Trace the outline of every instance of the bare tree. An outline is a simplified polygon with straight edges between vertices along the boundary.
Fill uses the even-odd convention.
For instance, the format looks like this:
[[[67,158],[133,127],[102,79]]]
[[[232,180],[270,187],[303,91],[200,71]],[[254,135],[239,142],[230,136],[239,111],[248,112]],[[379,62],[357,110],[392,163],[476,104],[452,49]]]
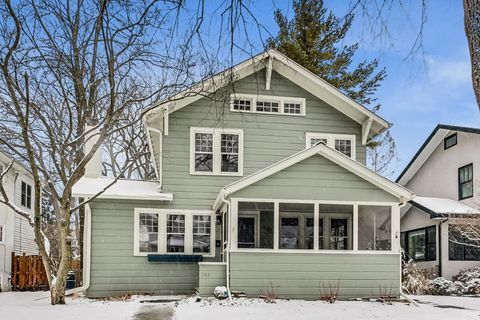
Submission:
[[[33,217],[23,212],[9,197],[0,182],[0,201],[28,219],[34,228],[36,242],[43,260],[50,287],[52,304],[65,304],[65,283],[71,260],[71,215],[100,194],[76,204],[72,196],[72,188],[84,174],[85,166],[105,141],[119,137],[123,139],[110,156],[116,159],[114,166],[106,167],[106,171],[114,171],[117,178],[131,175],[140,162],[148,162],[144,144],[138,144],[138,131],[143,115],[149,109],[142,109],[161,97],[165,97],[186,88],[191,88],[187,95],[198,94],[210,95],[212,89],[196,86],[190,87],[195,81],[211,76],[215,70],[210,61],[216,57],[210,54],[202,43],[202,31],[204,2],[199,0],[197,10],[184,10],[183,1],[131,0],[70,1],[26,0],[14,4],[9,0],[4,0],[0,8],[0,143],[30,168],[34,181],[35,195],[41,195],[43,189],[52,209],[50,224],[58,250],[54,255],[46,244],[48,240],[42,227],[41,205],[42,197],[34,197]],[[235,34],[235,19],[245,16],[240,11],[246,7],[241,1],[230,0],[223,3],[225,9],[220,15],[230,17],[225,24],[230,34]],[[94,137],[96,141],[88,152],[84,152],[85,143]],[[138,175],[143,178],[149,177],[149,169],[140,169]],[[228,37],[233,49],[233,35]]]
[[[480,109],[480,0],[464,0],[464,16],[465,32],[467,39],[469,47],[471,61],[472,79],[473,87],[477,103]]]
[[[367,154],[367,163],[370,168],[377,173],[386,177],[388,177],[392,175],[394,171],[392,164],[397,158],[396,144],[393,138],[390,133],[390,131],[386,131],[368,143]]]

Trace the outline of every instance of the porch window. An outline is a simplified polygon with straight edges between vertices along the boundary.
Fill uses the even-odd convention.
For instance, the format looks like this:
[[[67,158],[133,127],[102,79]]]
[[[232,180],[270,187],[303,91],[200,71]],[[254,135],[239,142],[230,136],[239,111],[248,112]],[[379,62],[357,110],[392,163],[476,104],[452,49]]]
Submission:
[[[158,214],[140,213],[139,220],[139,252],[158,252]]]
[[[391,229],[392,222],[391,215],[391,207],[387,206],[366,206],[360,205],[358,208],[358,250],[391,250],[391,240],[392,236]]]
[[[185,215],[167,215],[167,252],[184,252],[185,238]]]
[[[319,216],[320,214],[319,223],[320,228],[319,231],[319,249],[338,250],[352,250],[353,246],[352,242],[353,236],[353,206],[349,205],[342,205],[320,204],[319,207]]]
[[[314,249],[314,204],[279,203],[279,212],[280,216],[279,221],[279,249]]]
[[[210,253],[210,244],[211,222],[210,223],[211,217],[207,215],[193,215],[193,252],[195,253],[199,252],[204,253]]]
[[[238,248],[256,248],[273,249],[274,227],[274,203],[266,202],[238,202],[238,223],[237,227],[238,231],[237,244]]]

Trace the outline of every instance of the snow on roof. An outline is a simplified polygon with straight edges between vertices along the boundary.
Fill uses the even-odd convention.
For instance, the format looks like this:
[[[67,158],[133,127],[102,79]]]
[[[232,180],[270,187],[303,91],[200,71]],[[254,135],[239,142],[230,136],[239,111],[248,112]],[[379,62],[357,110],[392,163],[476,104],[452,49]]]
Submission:
[[[423,197],[418,196],[409,202],[415,206],[429,213],[434,216],[443,215],[453,215],[476,214],[480,215],[480,210],[471,207],[455,200],[445,198]]]
[[[158,190],[159,188],[159,183],[154,181],[147,181],[133,180],[119,179],[99,196],[99,198],[118,199],[152,200],[171,201],[173,200],[173,193],[164,193]],[[78,197],[91,197],[97,194],[114,181],[114,178],[102,177],[95,178],[87,177],[83,177],[73,186],[73,196]]]

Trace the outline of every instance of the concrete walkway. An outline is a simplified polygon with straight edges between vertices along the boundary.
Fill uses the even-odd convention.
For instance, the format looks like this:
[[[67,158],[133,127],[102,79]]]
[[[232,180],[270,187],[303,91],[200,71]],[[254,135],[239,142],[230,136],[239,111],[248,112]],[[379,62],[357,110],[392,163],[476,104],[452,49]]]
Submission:
[[[147,303],[149,304],[142,305],[134,315],[132,320],[173,320],[173,310],[176,303]]]

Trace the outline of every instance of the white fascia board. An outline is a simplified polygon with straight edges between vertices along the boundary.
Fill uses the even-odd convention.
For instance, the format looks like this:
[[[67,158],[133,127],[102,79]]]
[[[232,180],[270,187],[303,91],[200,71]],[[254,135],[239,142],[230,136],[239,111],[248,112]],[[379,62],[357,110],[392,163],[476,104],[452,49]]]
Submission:
[[[114,195],[110,194],[104,195],[103,194],[97,197],[99,199],[112,199],[127,200],[131,200],[162,201],[166,201],[170,202],[173,201],[173,194],[169,193],[164,193],[160,196],[146,196],[126,195],[118,194]],[[74,197],[85,198],[93,197],[95,195],[91,193],[76,193],[75,192]]]
[[[272,165],[258,171],[223,188],[217,197],[213,205],[213,209],[216,210],[224,197],[225,197],[265,178],[289,167],[318,153],[327,159],[339,165],[358,176],[375,185],[385,191],[399,198],[400,202],[405,202],[414,198],[414,194],[407,189],[391,181],[372,171],[358,162],[341,153],[329,147],[322,143],[317,143],[319,144],[303,150]]]

